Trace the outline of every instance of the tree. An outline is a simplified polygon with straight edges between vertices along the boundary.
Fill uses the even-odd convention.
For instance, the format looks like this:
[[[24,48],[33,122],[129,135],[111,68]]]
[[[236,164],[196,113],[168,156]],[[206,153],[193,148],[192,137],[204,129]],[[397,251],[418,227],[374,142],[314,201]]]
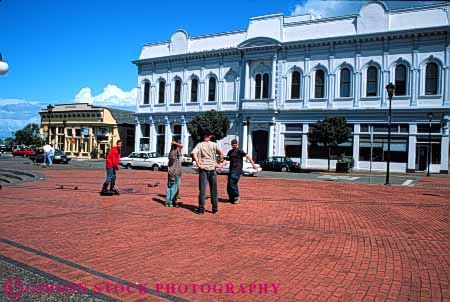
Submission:
[[[323,121],[319,121],[312,125],[310,133],[308,137],[311,144],[316,146],[320,144],[328,149],[328,171],[330,171],[331,150],[340,144],[344,143],[348,141],[351,135],[351,130],[347,123],[345,117],[326,117]]]
[[[22,129],[15,132],[15,143],[21,145],[21,144],[26,145],[43,145],[44,142],[39,132],[39,125],[32,123],[31,123],[27,125]]]
[[[208,132],[213,135],[212,140],[216,141],[221,139],[225,137],[229,128],[230,123],[227,117],[222,113],[214,110],[210,110],[210,111],[202,113],[194,117],[188,124],[188,130],[193,140],[194,145],[202,141],[204,134]]]

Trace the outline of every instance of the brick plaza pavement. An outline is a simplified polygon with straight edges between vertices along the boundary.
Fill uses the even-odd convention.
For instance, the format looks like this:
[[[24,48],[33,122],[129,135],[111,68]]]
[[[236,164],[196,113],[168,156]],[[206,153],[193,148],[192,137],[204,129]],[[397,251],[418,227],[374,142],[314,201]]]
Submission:
[[[135,190],[118,196],[100,197],[98,193],[104,177],[103,171],[57,170],[41,169],[48,176],[46,180],[3,188],[0,192],[0,257],[70,282],[81,283],[93,289],[98,284],[133,284],[131,290],[99,288],[109,297],[123,301],[276,301],[282,302],[307,301],[450,301],[450,238],[449,234],[450,178],[424,178],[417,187],[384,186],[312,181],[250,178],[241,178],[242,203],[238,205],[226,204],[226,177],[219,176],[219,214],[208,213],[202,216],[195,215],[192,211],[197,203],[197,175],[183,175],[181,195],[183,204],[181,208],[167,208],[163,206],[166,174],[162,172],[123,170],[119,171],[118,188]],[[234,294],[209,291],[207,287],[201,293],[178,285],[211,284],[234,284]],[[276,284],[280,288],[251,293],[236,290],[240,284],[254,284]],[[79,190],[56,190],[58,183],[77,183]],[[177,288],[163,288],[157,291],[158,284],[176,284]],[[146,186],[158,181],[162,184],[157,187]]]

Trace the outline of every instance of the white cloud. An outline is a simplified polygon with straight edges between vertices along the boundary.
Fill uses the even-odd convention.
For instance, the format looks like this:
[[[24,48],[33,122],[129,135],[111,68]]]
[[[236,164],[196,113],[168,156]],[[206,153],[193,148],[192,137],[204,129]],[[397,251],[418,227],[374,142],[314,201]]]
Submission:
[[[100,94],[93,96],[90,88],[86,87],[82,88],[77,94],[74,99],[74,103],[88,103],[93,105],[102,106],[127,107],[134,107],[136,104],[138,90],[139,89],[135,88],[130,91],[124,91],[120,88],[112,84],[108,84]]]
[[[337,16],[347,15],[352,14],[356,14],[364,3],[364,2],[351,1],[333,0],[322,1],[320,0],[308,0],[296,5],[291,12],[291,16],[297,15],[310,14],[317,18],[323,18]]]

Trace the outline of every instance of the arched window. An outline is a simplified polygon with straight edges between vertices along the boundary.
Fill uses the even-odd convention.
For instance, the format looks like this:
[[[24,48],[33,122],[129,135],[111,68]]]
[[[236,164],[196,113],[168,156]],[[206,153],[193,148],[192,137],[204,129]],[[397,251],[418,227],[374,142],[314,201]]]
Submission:
[[[299,71],[295,71],[292,73],[291,82],[291,99],[299,99],[300,97],[300,73]]]
[[[340,74],[340,97],[350,97],[350,87],[351,81],[350,76],[350,72],[349,68],[342,68]]]
[[[377,96],[378,88],[378,71],[376,67],[372,66],[367,69],[367,81],[366,96]]]
[[[191,102],[197,102],[198,98],[198,79],[194,78],[191,81]]]
[[[214,77],[210,77],[209,79],[208,94],[208,101],[215,101],[216,99],[216,79]]]
[[[325,96],[325,74],[323,70],[320,69],[316,71],[315,76],[315,98],[324,98]]]
[[[269,98],[269,75],[268,73],[264,73],[263,77],[262,98],[267,99],[265,98]]]
[[[439,72],[437,63],[432,62],[427,64],[426,68],[425,79],[425,94],[428,95],[434,95],[438,94],[438,79],[439,75],[438,72]]]
[[[159,95],[158,102],[159,104],[163,104],[165,101],[165,83],[162,79],[159,83]]]
[[[175,81],[174,94],[174,103],[180,103],[181,101],[181,81],[180,79],[176,79]]]
[[[406,69],[405,65],[397,65],[395,71],[395,95],[401,96],[406,95]]]
[[[150,84],[147,80],[144,85],[144,96],[143,103],[145,104],[149,104],[150,87]]]
[[[257,74],[255,78],[255,99],[261,99],[261,91],[262,81],[261,74]]]

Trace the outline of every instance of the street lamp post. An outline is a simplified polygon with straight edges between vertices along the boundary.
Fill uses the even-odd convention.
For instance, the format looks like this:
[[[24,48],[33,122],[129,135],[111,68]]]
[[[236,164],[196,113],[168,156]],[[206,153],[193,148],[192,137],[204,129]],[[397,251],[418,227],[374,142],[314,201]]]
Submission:
[[[434,113],[430,112],[427,114],[429,121],[429,132],[428,143],[428,147],[427,165],[427,176],[430,176],[430,172],[431,158],[432,155],[431,150],[431,138],[432,124],[433,114]]]
[[[3,62],[2,55],[0,52],[0,75],[6,74],[8,72],[9,68],[8,64],[4,61]]]
[[[392,114],[391,110],[392,104],[392,98],[395,92],[395,86],[391,83],[389,83],[386,87],[386,89],[388,93],[389,98],[388,119],[388,146],[387,159],[386,178],[385,185],[389,185],[390,183],[389,177],[390,175],[390,166],[391,154],[390,150],[391,136],[391,118]]]
[[[47,106],[48,114],[48,136],[47,143],[49,144],[51,143],[50,136],[50,131],[51,119],[51,115],[52,111],[54,108],[55,107],[50,104]]]

